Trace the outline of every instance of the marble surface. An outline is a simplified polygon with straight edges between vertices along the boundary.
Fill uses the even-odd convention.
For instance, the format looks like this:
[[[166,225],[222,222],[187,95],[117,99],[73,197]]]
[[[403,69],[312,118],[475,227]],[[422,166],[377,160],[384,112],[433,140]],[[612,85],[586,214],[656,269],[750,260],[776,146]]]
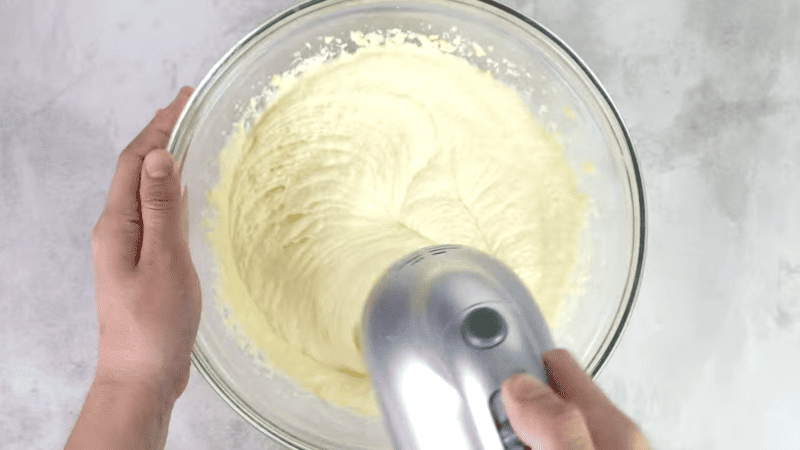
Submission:
[[[638,303],[622,343],[597,381],[612,399],[644,428],[655,449],[800,449],[800,135],[800,4],[795,0],[533,0],[506,1],[558,34],[580,54],[608,89],[630,127],[646,181],[649,221],[647,264]],[[12,449],[52,449],[64,444],[88,388],[94,368],[96,328],[89,244],[90,231],[100,211],[118,152],[184,84],[195,85],[219,56],[241,36],[293,2],[286,0],[105,1],[95,0],[0,0],[0,356],[0,447]],[[168,449],[279,448],[236,415],[194,370],[188,389],[176,406],[167,443]]]

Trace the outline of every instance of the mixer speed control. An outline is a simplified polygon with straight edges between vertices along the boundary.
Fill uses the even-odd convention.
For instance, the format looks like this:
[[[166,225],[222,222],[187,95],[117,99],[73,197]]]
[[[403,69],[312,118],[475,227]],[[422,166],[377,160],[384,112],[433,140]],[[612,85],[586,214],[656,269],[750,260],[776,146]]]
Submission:
[[[524,444],[518,438],[511,426],[507,416],[503,405],[500,391],[498,390],[493,393],[491,397],[491,408],[499,434],[505,450],[524,450],[525,448]]]

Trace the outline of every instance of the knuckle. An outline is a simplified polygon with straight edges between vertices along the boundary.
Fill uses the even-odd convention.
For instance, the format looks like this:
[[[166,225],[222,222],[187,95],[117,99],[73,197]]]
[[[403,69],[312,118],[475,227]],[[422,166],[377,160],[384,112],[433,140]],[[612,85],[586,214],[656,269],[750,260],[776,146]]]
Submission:
[[[131,167],[140,167],[141,164],[146,153],[146,149],[143,148],[143,137],[141,134],[135,138],[120,154],[117,161],[117,170],[130,170]]]
[[[141,222],[141,218],[138,211],[131,211],[124,209],[108,208],[101,214],[101,229],[98,233],[103,236],[110,232],[117,233],[129,233],[138,232]]]
[[[125,166],[128,160],[135,159],[142,159],[137,153],[133,145],[129,145],[121,152],[117,160],[117,164],[118,168]]]
[[[153,120],[135,139],[133,143],[129,148],[135,148],[134,152],[141,158],[145,154],[151,150],[165,147],[171,133],[165,129],[163,117],[164,112],[159,112]]]
[[[150,186],[142,193],[142,207],[155,211],[172,211],[177,209],[178,204],[177,200],[179,195],[166,183],[157,183]]]
[[[104,249],[110,241],[121,239],[123,240],[136,239],[141,231],[141,218],[136,214],[131,214],[120,211],[116,212],[111,210],[103,211],[100,219],[93,229],[91,239],[91,244],[92,254],[95,259],[102,258]]]
[[[164,130],[159,126],[153,126],[145,135],[145,139],[144,141],[148,150],[151,150],[165,147],[167,142],[169,138],[170,133]]]
[[[132,149],[133,145],[127,145],[120,153],[117,159],[117,170],[124,166],[127,160],[135,155]],[[137,141],[135,137],[132,142]]]
[[[172,211],[176,209],[175,203],[173,199],[169,198],[162,197],[156,196],[149,196],[143,200],[142,207],[152,211]]]
[[[149,135],[155,139],[168,139],[171,133],[170,121],[171,121],[169,108],[166,108],[159,111],[152,120],[148,129]]]

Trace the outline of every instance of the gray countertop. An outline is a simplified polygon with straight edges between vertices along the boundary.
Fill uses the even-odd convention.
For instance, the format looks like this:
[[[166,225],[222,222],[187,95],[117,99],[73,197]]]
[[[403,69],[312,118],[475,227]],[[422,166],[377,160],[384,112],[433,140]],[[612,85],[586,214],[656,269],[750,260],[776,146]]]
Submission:
[[[624,339],[597,381],[610,397],[640,424],[656,449],[800,449],[800,80],[800,4],[795,0],[647,0],[519,0],[506,2],[545,25],[572,46],[605,85],[629,125],[646,182],[649,227],[647,263],[638,302]],[[268,0],[192,1],[7,0],[0,3],[0,358],[0,448],[41,449],[63,446],[90,383],[97,353],[89,239],[120,151],[183,84],[196,85],[213,63],[241,36],[293,2]],[[229,409],[194,369],[189,387],[175,407],[167,449],[278,448]]]

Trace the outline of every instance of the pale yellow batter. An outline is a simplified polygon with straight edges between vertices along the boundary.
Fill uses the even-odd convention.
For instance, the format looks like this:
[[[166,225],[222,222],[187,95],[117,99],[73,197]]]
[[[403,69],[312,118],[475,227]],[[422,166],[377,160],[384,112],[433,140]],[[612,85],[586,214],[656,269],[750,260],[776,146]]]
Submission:
[[[464,244],[495,255],[515,270],[531,290],[549,324],[553,324],[576,261],[576,241],[583,222],[586,199],[576,191],[576,178],[555,139],[546,133],[513,91],[458,57],[410,45],[389,45],[365,48],[281,83],[277,95],[248,134],[241,129],[221,155],[221,181],[209,196],[217,214],[210,235],[221,261],[218,289],[246,336],[277,370],[327,401],[366,415],[377,414],[376,405],[359,348],[359,327],[362,310],[372,285],[395,259],[424,246],[445,243]]]

